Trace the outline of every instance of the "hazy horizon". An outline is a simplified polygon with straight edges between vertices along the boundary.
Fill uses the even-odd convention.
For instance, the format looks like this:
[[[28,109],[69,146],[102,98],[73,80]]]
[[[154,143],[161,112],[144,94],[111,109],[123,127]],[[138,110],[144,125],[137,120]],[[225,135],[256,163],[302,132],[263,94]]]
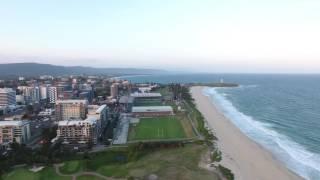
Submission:
[[[73,0],[69,1],[38,1],[34,0],[23,2],[15,0],[0,3],[0,23],[2,27],[0,31],[0,63],[33,62],[58,65],[73,66],[136,68],[152,68],[170,70],[213,73],[316,73],[320,72],[320,10],[320,3],[313,0],[300,1],[296,0],[271,0],[242,1],[238,0],[224,1],[211,1],[207,0],[195,1],[182,0],[170,1],[149,1],[145,0],[133,1],[90,1],[82,2]]]

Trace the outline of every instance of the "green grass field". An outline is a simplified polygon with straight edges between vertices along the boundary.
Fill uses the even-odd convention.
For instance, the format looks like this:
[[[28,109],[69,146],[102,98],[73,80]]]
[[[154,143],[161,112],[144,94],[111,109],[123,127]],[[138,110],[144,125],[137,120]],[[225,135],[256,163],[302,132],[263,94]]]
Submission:
[[[176,179],[191,180],[195,179],[208,180],[215,180],[219,179],[215,173],[204,170],[198,167],[198,162],[200,161],[200,157],[207,149],[205,146],[201,145],[190,144],[180,148],[168,149],[155,150],[155,151],[144,156],[136,161],[125,164],[120,164],[101,166],[97,171],[97,172],[106,176],[117,177],[126,177],[131,176],[135,177],[139,179],[145,179],[146,175],[155,174],[161,179]]]
[[[177,148],[161,149],[148,153],[135,161],[123,163],[118,163],[114,162],[115,152],[110,151],[102,152],[90,157],[90,161],[86,166],[85,160],[78,160],[79,162],[75,163],[75,160],[64,168],[70,167],[70,169],[79,169],[79,172],[86,170],[98,173],[105,176],[117,178],[124,178],[131,176],[141,179],[145,179],[145,177],[151,174],[156,174],[161,179],[178,179],[191,180],[195,179],[208,180],[215,180],[219,179],[216,173],[201,169],[198,165],[198,163],[202,154],[207,151],[207,147],[203,145],[192,144],[188,144],[183,147]],[[71,177],[63,177],[57,175],[52,167],[47,167],[40,172],[34,173],[25,168],[17,168],[1,177],[6,180],[71,180]],[[100,178],[87,175],[77,177],[77,180],[100,180]],[[88,170],[87,167],[91,167]]]
[[[57,175],[52,167],[47,167],[42,170],[36,173],[32,172],[25,168],[19,168],[3,176],[2,179],[7,180],[71,180],[71,178],[69,177],[64,177]]]
[[[80,163],[84,163],[81,161],[76,160],[72,161],[67,161],[63,164],[65,165],[60,168],[61,173],[66,174],[72,174],[80,171],[81,170],[82,170],[83,165]]]
[[[86,175],[81,176],[77,177],[77,180],[105,180],[103,179],[98,177]]]
[[[162,139],[169,139],[182,138],[186,138],[186,136],[183,128],[179,120],[174,116],[169,116],[167,117],[163,117],[145,118],[141,118],[139,123],[130,127],[129,138],[129,140],[143,140]]]

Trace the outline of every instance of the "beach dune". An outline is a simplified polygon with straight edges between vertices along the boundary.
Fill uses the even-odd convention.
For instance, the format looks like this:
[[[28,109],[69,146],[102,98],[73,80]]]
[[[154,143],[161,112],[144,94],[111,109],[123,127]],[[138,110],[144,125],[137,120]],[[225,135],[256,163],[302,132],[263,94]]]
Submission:
[[[290,180],[303,179],[289,170],[280,162],[273,157],[272,154],[250,139],[244,134],[216,108],[209,98],[202,93],[204,87],[192,87],[191,92],[198,109],[202,113],[209,125],[213,130],[218,140],[217,144],[223,155],[222,165],[232,170],[237,180]]]

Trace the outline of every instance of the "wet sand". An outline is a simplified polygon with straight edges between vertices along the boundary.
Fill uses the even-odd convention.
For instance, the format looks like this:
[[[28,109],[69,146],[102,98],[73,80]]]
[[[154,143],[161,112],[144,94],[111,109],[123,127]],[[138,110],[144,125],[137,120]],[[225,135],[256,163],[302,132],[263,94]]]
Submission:
[[[223,156],[222,165],[232,170],[235,175],[235,179],[240,180],[290,180],[303,179],[287,169],[284,165],[273,157],[271,153],[249,138],[244,134],[228,119],[219,111],[207,96],[203,95],[202,91],[204,87],[192,87],[191,89],[192,95],[199,110],[202,113],[209,125],[213,130],[218,140],[217,144]]]

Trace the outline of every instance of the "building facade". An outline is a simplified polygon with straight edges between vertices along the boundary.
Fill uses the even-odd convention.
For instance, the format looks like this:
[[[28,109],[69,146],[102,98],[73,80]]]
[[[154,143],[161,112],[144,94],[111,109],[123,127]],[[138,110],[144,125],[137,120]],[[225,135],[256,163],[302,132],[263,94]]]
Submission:
[[[83,120],[78,120],[60,121],[58,122],[57,137],[57,138],[62,140],[63,144],[74,145],[93,144],[97,144],[98,136],[97,118],[93,117],[88,117],[87,119]]]
[[[23,95],[26,102],[26,103],[30,103],[39,102],[40,100],[40,88],[37,86],[30,86],[32,87],[26,86],[19,86],[18,89],[22,92],[22,96]]]
[[[111,97],[116,98],[118,95],[118,90],[119,86],[118,88],[118,83],[113,83],[110,88],[110,93]]]
[[[55,87],[48,87],[48,97],[49,103],[53,104],[56,103],[56,102],[58,98],[57,92],[57,88]]]
[[[165,116],[169,116],[174,115],[173,110],[171,106],[139,106],[137,107],[133,107],[132,110],[132,114],[137,117],[150,117]]]
[[[20,143],[18,144],[23,144],[27,143],[30,139],[31,138],[30,127],[30,123],[27,121],[18,121],[12,120],[14,121],[0,121],[0,144],[3,146],[8,146],[10,143],[15,142]]]
[[[46,100],[48,97],[48,86],[40,86],[40,94],[41,100]]]
[[[103,131],[107,125],[108,121],[108,107],[105,105],[100,106],[94,105],[89,105],[88,108],[88,113],[87,117],[93,117],[97,119],[97,123],[98,131],[99,136],[102,136]]]
[[[1,88],[0,91],[0,106],[7,106],[16,105],[16,91],[10,88]]]
[[[56,112],[56,119],[57,121],[61,121],[73,119],[80,119],[84,120],[86,117],[88,105],[88,101],[86,100],[58,100],[57,102],[56,100],[56,105],[55,110],[56,108],[55,114]]]
[[[135,92],[137,93],[132,93],[130,96],[134,98],[134,105],[137,106],[142,106],[157,105],[161,105],[162,103],[162,95],[159,93],[141,93]]]

